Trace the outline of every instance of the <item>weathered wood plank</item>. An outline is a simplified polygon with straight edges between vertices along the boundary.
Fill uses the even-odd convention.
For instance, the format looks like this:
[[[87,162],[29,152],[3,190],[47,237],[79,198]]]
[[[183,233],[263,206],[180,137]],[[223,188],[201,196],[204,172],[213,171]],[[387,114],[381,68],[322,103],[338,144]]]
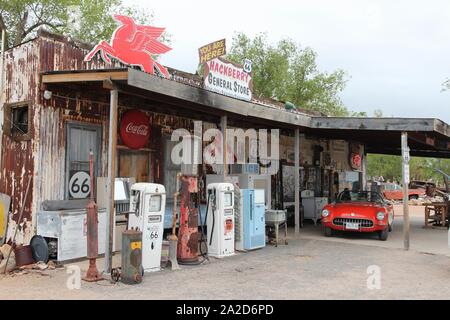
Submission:
[[[69,73],[42,74],[41,79],[42,84],[60,83],[83,82],[103,81],[109,79],[115,81],[126,81],[128,76],[128,71],[119,71],[101,72],[91,71],[93,72]]]
[[[372,130],[406,131],[416,131],[431,132],[435,130],[435,119],[397,118],[354,118],[332,117],[314,117],[311,121],[311,127],[321,129],[345,129]]]

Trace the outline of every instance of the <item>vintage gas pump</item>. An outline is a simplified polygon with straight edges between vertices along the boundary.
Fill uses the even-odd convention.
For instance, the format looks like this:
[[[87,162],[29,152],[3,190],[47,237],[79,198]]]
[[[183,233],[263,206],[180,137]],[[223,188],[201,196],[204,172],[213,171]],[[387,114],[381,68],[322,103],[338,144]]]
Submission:
[[[180,217],[177,253],[178,263],[183,264],[194,264],[198,262],[199,258],[198,254],[199,246],[199,236],[198,227],[199,215],[198,182],[197,176],[181,175],[180,179],[181,183],[180,200]]]
[[[89,259],[89,267],[87,271],[86,275],[82,280],[89,282],[94,282],[98,281],[103,280],[103,278],[98,271],[96,264],[96,259],[98,256],[98,209],[97,205],[94,200],[94,166],[93,153],[91,150],[89,155],[90,171],[90,199],[87,206],[87,215],[86,219],[87,233],[87,256]]]
[[[208,203],[207,226],[208,255],[219,258],[229,256],[234,254],[234,200],[234,186],[230,183],[214,183],[207,186]]]
[[[165,189],[163,185],[148,183],[138,183],[131,186],[130,207],[130,213],[128,221],[128,229],[133,229],[142,231],[142,266],[145,272],[152,272],[160,270],[161,253],[164,227],[164,218],[166,199]]]

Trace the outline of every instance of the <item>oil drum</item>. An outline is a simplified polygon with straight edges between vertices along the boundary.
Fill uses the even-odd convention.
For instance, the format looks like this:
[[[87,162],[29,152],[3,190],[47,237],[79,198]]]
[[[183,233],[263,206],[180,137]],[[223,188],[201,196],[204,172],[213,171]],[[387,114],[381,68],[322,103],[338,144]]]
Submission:
[[[17,267],[33,264],[35,263],[34,259],[33,259],[31,246],[27,245],[23,246],[18,246],[14,249],[16,264]]]

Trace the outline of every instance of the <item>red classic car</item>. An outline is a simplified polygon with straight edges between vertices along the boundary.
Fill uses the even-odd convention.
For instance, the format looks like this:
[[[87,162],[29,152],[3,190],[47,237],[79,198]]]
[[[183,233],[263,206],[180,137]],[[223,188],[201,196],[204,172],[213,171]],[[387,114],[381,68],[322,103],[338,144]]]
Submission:
[[[400,185],[393,183],[385,183],[382,187],[384,197],[389,200],[403,200],[403,189]],[[409,188],[408,191],[408,197],[410,200],[413,199],[417,199],[426,195],[426,189],[418,187],[419,188]]]
[[[392,229],[394,216],[393,205],[389,202],[379,193],[369,191],[353,192],[346,190],[339,194],[335,202],[325,206],[322,211],[322,223],[324,227],[325,236],[332,236],[336,230],[356,232],[377,232],[380,240],[387,241],[388,234]]]

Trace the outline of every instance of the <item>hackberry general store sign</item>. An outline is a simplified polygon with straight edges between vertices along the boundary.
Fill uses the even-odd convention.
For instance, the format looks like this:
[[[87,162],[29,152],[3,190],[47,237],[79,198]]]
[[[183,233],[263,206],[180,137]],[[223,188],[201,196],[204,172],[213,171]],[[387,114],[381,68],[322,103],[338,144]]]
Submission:
[[[225,60],[219,57],[209,61],[204,64],[204,85],[207,90],[239,99],[250,101],[252,97],[252,80],[251,73],[246,72],[243,68]]]

